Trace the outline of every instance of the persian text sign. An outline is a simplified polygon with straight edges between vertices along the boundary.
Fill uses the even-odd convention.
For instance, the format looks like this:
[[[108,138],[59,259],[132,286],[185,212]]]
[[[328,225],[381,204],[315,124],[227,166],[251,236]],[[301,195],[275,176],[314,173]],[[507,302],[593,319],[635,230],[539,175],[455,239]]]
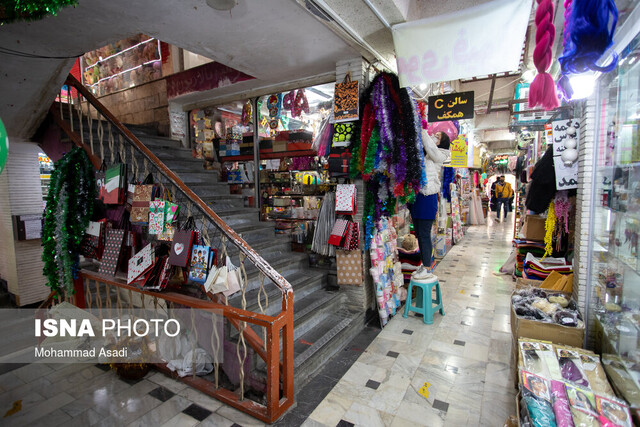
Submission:
[[[470,119],[474,117],[474,91],[468,91],[470,92],[455,93],[433,96],[428,97],[428,122],[431,123],[439,121]]]
[[[580,125],[578,121],[573,118],[568,120],[561,120],[552,122],[553,154],[554,166],[556,178],[556,190],[563,190],[578,188],[578,162],[577,160],[570,165],[566,165],[562,159],[562,153],[566,150],[565,141],[570,138],[567,132],[568,128],[574,128],[576,132],[574,137],[577,144],[576,148],[579,150],[580,132]]]
[[[392,29],[401,87],[405,87],[419,84],[453,80],[517,70],[519,64],[532,4],[532,0],[494,0],[462,11],[396,25]]]
[[[464,168],[468,167],[468,138],[464,135],[459,135],[455,140],[451,142],[450,148],[451,154],[451,162],[449,166],[459,168]]]

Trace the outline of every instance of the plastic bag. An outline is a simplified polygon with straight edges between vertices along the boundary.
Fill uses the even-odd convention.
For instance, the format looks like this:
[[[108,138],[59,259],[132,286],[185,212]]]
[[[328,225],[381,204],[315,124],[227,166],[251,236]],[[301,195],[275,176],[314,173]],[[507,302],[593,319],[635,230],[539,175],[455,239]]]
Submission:
[[[200,348],[195,349],[195,353],[191,350],[187,352],[184,358],[172,360],[166,365],[171,371],[176,371],[180,377],[188,376],[189,375],[193,375],[194,362],[195,364],[195,375],[206,375],[213,371],[213,358],[202,349]]]

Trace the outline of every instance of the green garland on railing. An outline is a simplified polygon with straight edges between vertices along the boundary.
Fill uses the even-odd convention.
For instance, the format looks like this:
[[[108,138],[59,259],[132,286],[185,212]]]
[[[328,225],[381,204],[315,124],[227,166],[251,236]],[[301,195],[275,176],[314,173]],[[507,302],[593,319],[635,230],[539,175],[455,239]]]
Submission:
[[[10,23],[18,21],[34,21],[42,19],[50,15],[56,15],[60,9],[71,5],[75,7],[78,3],[77,0],[0,0],[0,24]]]
[[[96,196],[96,185],[94,169],[86,153],[80,148],[74,148],[61,159],[55,163],[55,168],[51,175],[49,190],[46,199],[46,204],[42,237],[44,266],[43,273],[48,279],[47,285],[53,290],[59,292],[63,289],[69,293],[73,293],[73,280],[76,273],[80,247],[87,226],[93,212],[93,202]]]

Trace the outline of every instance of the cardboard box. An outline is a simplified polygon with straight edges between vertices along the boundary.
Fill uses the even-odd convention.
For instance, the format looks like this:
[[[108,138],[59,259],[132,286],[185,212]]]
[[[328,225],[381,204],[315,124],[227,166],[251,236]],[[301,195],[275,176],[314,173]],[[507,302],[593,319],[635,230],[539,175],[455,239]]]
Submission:
[[[445,235],[437,235],[435,249],[437,258],[438,257],[444,257],[446,254],[448,250],[447,239]]]
[[[563,344],[581,348],[583,345],[585,332],[584,327],[580,328],[563,326],[555,323],[548,323],[521,318],[519,318],[516,314],[512,304],[510,317],[513,341],[517,342],[518,338],[524,337],[537,340],[550,341],[556,344]]]
[[[522,233],[527,240],[544,241],[545,235],[545,219],[537,215],[527,215],[525,219],[523,228],[522,229]]]
[[[292,142],[294,143],[288,142],[290,143],[287,143],[287,151],[306,150],[311,150],[311,143],[301,142]]]

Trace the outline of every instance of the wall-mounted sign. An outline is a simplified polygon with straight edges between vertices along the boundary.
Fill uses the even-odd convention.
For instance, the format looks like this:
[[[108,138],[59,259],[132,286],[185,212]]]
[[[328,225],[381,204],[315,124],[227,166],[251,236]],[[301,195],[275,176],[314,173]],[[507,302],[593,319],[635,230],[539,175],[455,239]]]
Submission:
[[[432,96],[428,98],[428,121],[431,123],[439,121],[470,119],[474,117],[474,91],[447,94],[443,95]]]
[[[580,125],[578,121],[573,118],[568,120],[552,121],[553,152],[553,156],[556,179],[556,189],[559,190],[573,189],[578,187],[578,172],[577,151],[575,151],[575,157],[572,163],[564,161],[562,157],[563,152],[568,149],[579,150],[580,132]]]
[[[455,140],[451,142],[450,146],[451,156],[451,161],[450,166],[458,168],[464,168],[468,167],[468,138],[464,135],[459,135]]]

